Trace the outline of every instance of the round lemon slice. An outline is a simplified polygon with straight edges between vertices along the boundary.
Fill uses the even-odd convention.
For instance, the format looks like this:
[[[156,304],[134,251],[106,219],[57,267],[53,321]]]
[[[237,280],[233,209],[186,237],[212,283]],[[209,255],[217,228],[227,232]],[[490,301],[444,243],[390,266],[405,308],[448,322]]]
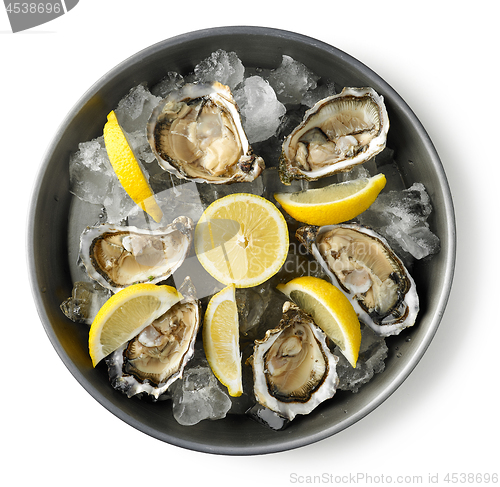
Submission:
[[[103,133],[107,153],[113,168],[121,184],[131,199],[153,218],[157,222],[161,221],[163,214],[155,199],[149,183],[144,175],[136,158],[117,119],[114,110],[108,114],[108,120],[104,127]]]
[[[234,284],[231,284],[211,298],[205,314],[203,332],[203,341],[206,357],[213,372],[220,382],[227,387],[230,396],[239,396],[243,393],[242,383],[241,360],[239,344],[239,327]]]
[[[136,336],[145,328],[162,315],[175,304],[182,299],[182,295],[173,287],[164,285],[160,286],[144,283],[131,285],[118,292],[105,302],[97,314],[91,326],[89,336],[89,350],[92,361],[94,367],[105,357]]]
[[[289,243],[287,225],[283,216],[276,206],[264,198],[252,194],[236,193],[216,200],[204,212],[195,229],[195,251],[202,266],[216,279],[226,285],[233,283],[239,288],[255,286],[265,281],[278,272],[286,259]]]
[[[286,284],[279,284],[276,288],[293,300],[299,307],[312,316],[315,322],[340,349],[352,366],[356,366],[361,340],[360,324],[354,309],[349,301],[340,290],[328,282],[321,279],[309,276],[294,278]]]
[[[331,185],[321,188],[308,190],[292,193],[276,193],[274,197],[288,214],[298,221],[319,226],[344,222],[353,219],[371,206],[386,184],[385,174],[379,174],[370,178],[364,178]]]

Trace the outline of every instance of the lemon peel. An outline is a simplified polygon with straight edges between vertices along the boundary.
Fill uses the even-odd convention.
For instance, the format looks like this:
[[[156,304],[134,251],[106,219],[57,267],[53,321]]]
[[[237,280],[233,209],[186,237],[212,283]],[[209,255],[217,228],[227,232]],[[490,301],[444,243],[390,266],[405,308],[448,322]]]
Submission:
[[[238,315],[235,296],[235,284],[230,284],[211,298],[205,314],[203,330],[203,341],[206,357],[211,368],[218,380],[227,387],[230,395],[236,397],[241,395],[243,391],[242,384],[241,359],[239,344],[239,332]]]
[[[111,111],[108,115],[106,123],[103,130],[104,139],[107,153],[112,166],[120,182],[127,193],[136,204],[138,205],[157,222],[161,221],[163,214],[155,199],[150,186],[135,156],[117,119],[115,112]]]
[[[182,295],[175,288],[165,285],[159,286],[147,283],[129,285],[109,298],[100,309],[92,323],[89,334],[89,351],[94,367],[104,358],[122,345],[136,336],[145,328],[162,315],[175,304],[182,299]]]
[[[330,283],[322,279],[310,276],[304,276],[293,279],[285,284],[279,284],[276,288],[295,302],[299,307],[312,316],[315,322],[340,349],[351,365],[355,368],[358,357],[361,340],[360,324],[354,309],[349,301],[340,290]]]
[[[379,174],[370,178],[365,178],[334,184],[321,188],[308,190],[292,193],[275,193],[274,197],[288,214],[298,221],[319,226],[344,222],[354,218],[369,208],[373,203],[386,184],[385,174]]]

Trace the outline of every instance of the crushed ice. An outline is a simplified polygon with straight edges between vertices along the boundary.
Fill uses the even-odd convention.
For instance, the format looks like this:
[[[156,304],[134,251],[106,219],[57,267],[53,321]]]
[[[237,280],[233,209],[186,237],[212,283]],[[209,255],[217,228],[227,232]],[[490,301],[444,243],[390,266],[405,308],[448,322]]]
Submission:
[[[223,390],[205,359],[192,359],[190,363],[184,371],[182,379],[175,381],[169,389],[172,396],[172,405],[174,418],[182,425],[193,425],[205,419],[221,419],[225,417],[231,406],[231,401],[227,393]]]
[[[232,90],[238,86],[243,81],[245,69],[241,61],[235,52],[229,52],[219,49],[196,65],[194,69],[194,75],[196,79],[201,82],[208,83],[217,81],[225,85],[229,86]]]
[[[370,381],[374,375],[383,371],[385,367],[385,360],[388,354],[388,348],[384,338],[378,335],[365,325],[361,326],[361,334],[362,338],[356,368],[353,368],[344,356],[338,347],[335,347],[334,352],[339,358],[337,365],[337,371],[339,378],[339,383],[338,388],[341,390],[349,390],[356,393],[362,385]]]
[[[115,113],[164,213],[165,219],[171,221],[182,213],[197,221],[206,207],[215,200],[231,192],[251,192],[272,200],[275,191],[284,190],[280,184],[277,169],[280,147],[283,139],[301,120],[305,111],[320,100],[337,93],[333,81],[321,79],[304,65],[284,54],[281,64],[273,70],[246,70],[236,53],[218,50],[198,63],[187,77],[170,70],[150,91],[144,83],[134,87],[118,103]],[[186,183],[159,169],[147,140],[144,128],[155,105],[170,92],[181,87],[187,82],[210,82],[217,81],[230,86],[241,113],[243,125],[251,144],[257,144],[257,152],[265,158],[267,168],[254,183],[238,183],[230,186]],[[333,178],[337,182],[372,176],[383,171],[387,178],[386,188],[370,208],[358,217],[360,223],[374,227],[384,236],[407,264],[439,251],[439,238],[431,232],[427,221],[433,211],[430,198],[421,182],[406,188],[391,149],[387,149],[363,165]],[[144,216],[123,189],[112,169],[102,137],[79,144],[78,149],[71,157],[69,167],[71,192],[83,201],[104,208],[107,221],[117,223],[127,218],[128,225],[155,226],[151,221],[144,221]],[[195,424],[204,419],[219,419],[246,406],[245,401],[236,401],[221,387],[204,358],[190,360],[182,379],[175,382],[170,389],[175,420],[184,425]],[[280,322],[283,296],[273,289],[277,283],[296,277],[297,269],[303,274],[323,276],[310,267],[310,260],[295,249],[291,249],[284,266],[273,280],[251,289],[242,289],[237,292],[241,335],[250,341],[261,337],[269,326]],[[388,350],[385,340],[363,325],[361,347],[357,368],[353,369],[340,352],[338,365],[339,389],[356,392],[376,374],[384,370]],[[72,321],[91,323],[97,311],[108,296],[97,284],[77,282],[74,287],[72,296],[60,306]],[[284,425],[266,410],[252,408],[248,414],[279,429]],[[218,283],[207,278],[196,285],[204,297],[221,289]],[[182,269],[192,274],[200,273],[197,259],[188,257]],[[317,182],[300,181],[285,190],[316,188]],[[292,235],[297,223],[285,214]]]
[[[280,124],[281,117],[285,114],[286,110],[285,106],[278,100],[275,92],[269,83],[259,76],[253,76],[246,79],[242,87],[235,90],[234,95],[235,100],[240,110],[245,131],[249,140],[250,144],[263,141],[268,139],[276,133]]]
[[[303,64],[286,55],[283,55],[281,65],[270,73],[269,78],[269,83],[276,93],[278,99],[283,103],[298,104],[302,104],[305,94],[310,90],[314,90],[317,86],[318,77]]]
[[[440,248],[439,238],[430,230],[427,220],[432,211],[432,205],[423,183],[414,183],[410,188],[382,193],[367,211],[358,216],[358,220],[365,225],[372,225],[376,222],[379,233],[386,237],[393,250],[408,264],[408,253],[417,260],[439,252]]]
[[[127,133],[131,133],[135,131],[139,131],[143,132],[149,118],[153,110],[158,104],[161,98],[153,95],[145,86],[141,84],[136,87],[132,88],[126,96],[120,100],[116,109],[115,113],[122,129]]]
[[[64,314],[71,320],[78,323],[83,323],[91,325],[99,310],[110,297],[112,293],[95,282],[76,281],[72,291],[72,296],[64,301],[60,306]]]

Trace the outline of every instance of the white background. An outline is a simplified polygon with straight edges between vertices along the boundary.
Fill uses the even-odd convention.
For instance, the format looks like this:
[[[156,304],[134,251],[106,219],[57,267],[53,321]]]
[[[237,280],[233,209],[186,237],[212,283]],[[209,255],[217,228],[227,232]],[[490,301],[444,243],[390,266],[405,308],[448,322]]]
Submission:
[[[82,0],[72,11],[56,20],[23,33],[11,34],[6,12],[0,9],[1,95],[0,111],[1,163],[4,224],[1,235],[2,411],[2,444],[5,448],[0,458],[2,477],[11,479],[8,485],[35,485],[50,478],[52,485],[118,485],[137,481],[144,485],[200,484],[253,486],[260,485],[284,486],[323,473],[342,475],[362,473],[374,476],[421,475],[426,484],[429,474],[464,473],[498,473],[498,393],[499,373],[498,264],[499,124],[498,27],[492,1],[478,0],[472,3],[437,1],[401,2],[394,0],[343,2],[317,0],[295,7],[292,3],[255,0],[236,8],[237,2],[180,2],[156,0]],[[164,39],[196,29],[241,24],[281,28],[312,36],[353,55],[385,79],[406,101],[424,124],[440,155],[454,196],[458,233],[458,255],[453,290],[439,331],[419,365],[392,397],[361,421],[327,440],[289,452],[253,457],[225,457],[191,452],[161,442],[131,428],[98,404],[75,380],[57,356],[44,331],[33,302],[26,269],[25,230],[31,190],[47,148],[64,117],[84,92],[111,68],[138,51]]]

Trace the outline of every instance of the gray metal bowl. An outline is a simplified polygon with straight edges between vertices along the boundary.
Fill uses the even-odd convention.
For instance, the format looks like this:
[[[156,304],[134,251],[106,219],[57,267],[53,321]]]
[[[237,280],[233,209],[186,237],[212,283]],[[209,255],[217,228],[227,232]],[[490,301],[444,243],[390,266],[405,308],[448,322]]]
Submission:
[[[348,427],[369,413],[391,395],[410,373],[424,354],[438,327],[450,293],[455,261],[455,223],[452,199],[444,171],[432,142],[417,118],[400,96],[383,80],[363,64],[338,49],[311,38],[285,31],[256,27],[229,27],[197,31],[166,40],[139,52],[110,71],[87,92],[68,115],[54,139],[42,164],[31,203],[28,239],[29,262],[33,293],[41,320],[54,347],[67,367],[84,388],[107,409],[130,425],[165,442],[198,451],[241,455],[269,453],[300,447],[328,437]],[[430,260],[417,263],[413,272],[421,300],[421,309],[417,325],[407,333],[391,338],[391,348],[384,373],[378,375],[357,394],[339,393],[335,399],[324,403],[308,416],[296,418],[283,433],[269,430],[243,415],[230,415],[222,421],[203,421],[195,426],[183,427],[174,420],[169,403],[157,404],[127,398],[110,387],[105,367],[92,368],[87,348],[88,333],[85,326],[76,326],[61,313],[59,304],[71,294],[72,284],[68,259],[68,223],[72,197],[69,191],[68,159],[79,143],[101,135],[106,116],[130,88],[146,80],[151,86],[160,80],[167,69],[188,74],[200,60],[219,48],[236,52],[246,66],[273,68],[280,64],[282,54],[288,54],[323,77],[333,79],[341,86],[370,86],[384,96],[391,121],[388,145],[395,149],[396,158],[408,185],[419,180],[426,186],[435,209],[430,222],[431,228],[441,239],[441,252]]]

